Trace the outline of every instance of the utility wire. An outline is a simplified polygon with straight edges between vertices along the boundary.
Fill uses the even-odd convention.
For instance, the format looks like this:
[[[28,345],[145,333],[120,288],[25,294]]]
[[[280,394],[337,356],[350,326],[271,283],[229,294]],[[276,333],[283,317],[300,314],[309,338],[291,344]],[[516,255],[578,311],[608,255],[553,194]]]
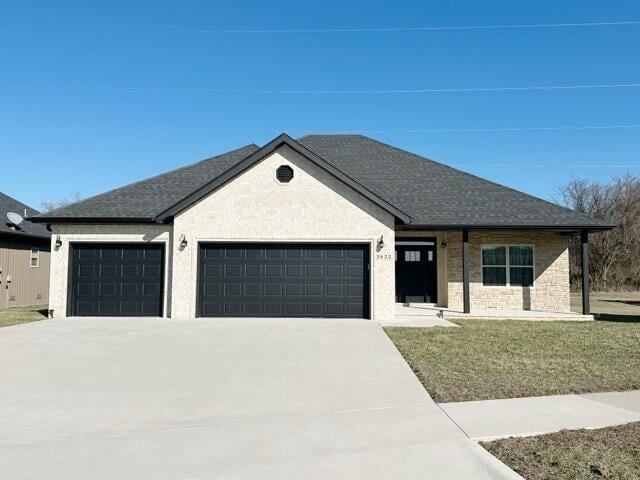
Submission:
[[[374,133],[455,133],[510,132],[550,131],[573,130],[593,130],[616,129],[629,129],[640,128],[640,124],[620,124],[618,125],[586,125],[564,126],[552,126],[548,127],[544,126],[534,127],[517,127],[495,128],[473,128],[451,129],[415,129],[393,130],[362,130],[359,132]]]
[[[138,34],[161,35],[208,34],[303,34],[389,32],[409,32],[432,31],[516,29],[551,28],[582,27],[636,26],[640,21],[619,21],[556,23],[522,24],[488,25],[421,26],[409,27],[362,27],[340,28],[320,28],[270,29],[204,29],[182,30],[127,30],[117,31],[113,30],[95,31],[0,31],[0,34],[7,35],[51,34],[116,35],[131,35]]]
[[[504,132],[569,131],[600,130],[633,129],[640,128],[640,124],[611,124],[609,125],[576,125],[554,126],[514,127],[460,128],[414,129],[371,129],[367,128],[355,130],[343,130],[339,131],[323,130],[313,130],[311,134],[427,134],[450,133],[483,133]],[[107,123],[96,125],[102,128],[119,127],[123,128],[141,130],[195,131],[222,133],[265,133],[278,134],[281,130],[270,128],[223,128],[189,127],[171,126],[167,127],[139,126],[114,123],[112,124]],[[91,124],[72,122],[68,124],[59,124],[47,123],[48,127],[56,126],[63,127],[75,127],[73,128],[92,126]],[[0,124],[11,126],[18,126],[25,123],[8,120],[0,120]]]
[[[272,95],[358,95],[407,94],[469,93],[494,92],[549,91],[604,89],[635,88],[640,87],[640,83],[615,83],[612,84],[547,85],[490,87],[463,87],[441,88],[395,89],[338,89],[334,90],[292,89],[225,89],[191,88],[106,86],[58,85],[43,85],[7,84],[1,85],[5,88],[48,89],[71,90],[99,90],[128,92],[187,93],[233,94]]]

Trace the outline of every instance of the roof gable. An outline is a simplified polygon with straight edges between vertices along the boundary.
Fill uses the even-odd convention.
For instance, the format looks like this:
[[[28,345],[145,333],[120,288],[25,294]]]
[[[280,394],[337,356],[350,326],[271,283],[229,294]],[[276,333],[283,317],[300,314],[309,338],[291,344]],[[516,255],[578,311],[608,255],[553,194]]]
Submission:
[[[163,222],[214,191],[221,186],[230,181],[281,147],[285,145],[326,171],[380,207],[392,214],[403,222],[410,223],[411,217],[390,203],[370,191],[335,167],[285,134],[281,134],[270,142],[265,145],[234,165],[222,174],[208,182],[169,208],[154,217],[155,221]]]

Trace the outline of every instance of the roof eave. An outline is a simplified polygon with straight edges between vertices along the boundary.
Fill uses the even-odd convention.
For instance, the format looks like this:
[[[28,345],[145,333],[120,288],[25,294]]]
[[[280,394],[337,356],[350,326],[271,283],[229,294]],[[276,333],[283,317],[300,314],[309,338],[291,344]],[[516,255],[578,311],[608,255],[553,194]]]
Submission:
[[[153,218],[147,217],[53,217],[42,216],[38,217],[32,217],[27,220],[36,223],[51,224],[56,223],[158,223]]]
[[[396,229],[405,230],[492,230],[498,229],[503,230],[507,229],[514,230],[546,230],[570,232],[576,232],[584,230],[592,232],[608,231],[618,226],[613,224],[593,225],[575,225],[569,224],[565,225],[521,224],[426,224],[411,224],[409,225],[396,225]]]
[[[0,231],[0,236],[5,236],[3,235],[9,236],[13,238],[23,238],[33,240],[50,241],[50,235],[44,235],[32,234],[20,232],[14,232]]]

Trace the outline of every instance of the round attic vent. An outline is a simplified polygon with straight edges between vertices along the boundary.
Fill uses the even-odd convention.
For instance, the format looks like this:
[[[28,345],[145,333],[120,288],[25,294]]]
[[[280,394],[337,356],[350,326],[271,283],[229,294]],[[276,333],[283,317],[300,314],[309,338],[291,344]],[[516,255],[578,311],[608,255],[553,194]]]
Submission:
[[[276,177],[279,182],[283,183],[287,183],[291,181],[294,175],[293,169],[287,165],[281,165],[276,171]]]

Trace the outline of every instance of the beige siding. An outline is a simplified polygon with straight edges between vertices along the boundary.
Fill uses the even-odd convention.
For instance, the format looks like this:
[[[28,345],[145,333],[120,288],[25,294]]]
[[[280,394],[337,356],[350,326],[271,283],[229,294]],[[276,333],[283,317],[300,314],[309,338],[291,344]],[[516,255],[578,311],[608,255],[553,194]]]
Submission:
[[[5,237],[0,240],[0,308],[42,304],[47,304],[49,299],[49,282],[50,260],[49,246],[47,241],[19,238]],[[30,267],[32,248],[39,248],[39,258],[37,267]]]
[[[184,234],[189,244],[185,250],[180,250],[176,239],[174,246],[175,269],[173,279],[173,317],[189,318],[195,316],[198,242],[221,240],[226,241],[267,241],[332,242],[361,242],[369,244],[371,259],[371,314],[374,319],[388,319],[394,317],[394,217],[289,148],[284,146],[230,182],[174,218],[175,239]],[[281,165],[290,165],[294,171],[294,178],[289,184],[280,184],[275,178],[275,171]],[[384,235],[385,247],[380,253],[375,250],[376,240]]]

